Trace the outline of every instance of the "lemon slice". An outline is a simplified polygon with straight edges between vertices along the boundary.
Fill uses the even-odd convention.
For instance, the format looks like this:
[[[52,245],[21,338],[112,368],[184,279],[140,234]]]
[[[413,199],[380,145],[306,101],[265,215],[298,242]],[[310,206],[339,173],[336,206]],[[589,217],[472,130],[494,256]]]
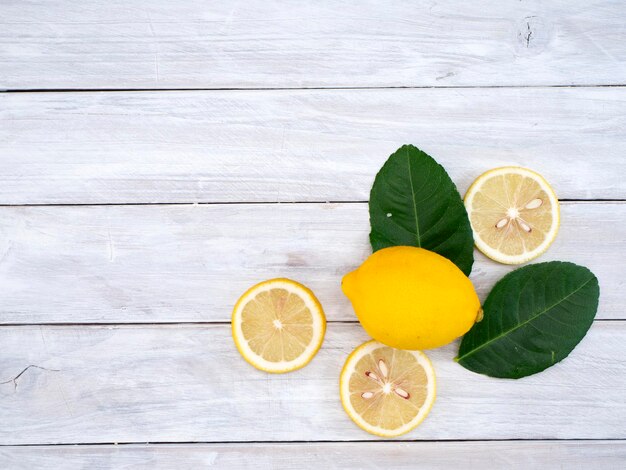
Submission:
[[[547,250],[555,238],[559,227],[559,202],[553,190],[542,176],[528,169],[516,167],[504,167],[491,170],[479,176],[469,189],[465,197],[465,204],[474,234],[475,243],[478,249],[491,259],[506,264],[520,264],[535,258]]]
[[[305,366],[316,354],[322,343],[326,327],[326,319],[320,303],[308,288],[292,280],[281,278],[261,282],[245,292],[235,305],[232,317],[232,333],[236,346],[246,361],[258,369],[274,373],[288,372]]]
[[[365,431],[383,437],[394,437],[411,431],[427,416],[434,402],[436,393],[436,384],[434,370],[428,357],[422,352],[395,349],[373,340],[361,345],[350,354],[342,370],[340,380],[340,394],[343,407],[352,420]]]

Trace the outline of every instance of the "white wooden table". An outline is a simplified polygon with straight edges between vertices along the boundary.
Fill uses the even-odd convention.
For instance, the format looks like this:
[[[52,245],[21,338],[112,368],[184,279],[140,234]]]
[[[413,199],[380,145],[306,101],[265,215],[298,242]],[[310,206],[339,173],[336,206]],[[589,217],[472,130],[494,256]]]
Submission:
[[[564,1],[254,1],[0,0],[0,403],[0,468],[396,468],[626,468],[626,50],[626,3],[618,0]],[[348,353],[366,338],[340,288],[340,278],[369,254],[367,196],[375,173],[391,152],[404,143],[414,143],[440,160],[463,193],[475,176],[492,167],[517,163],[545,174],[562,199],[562,227],[557,241],[541,260],[562,259],[589,266],[600,279],[601,299],[597,319],[585,339],[566,360],[543,373],[517,381],[492,379],[471,373],[453,362],[457,344],[429,352],[438,374],[438,400],[424,424],[399,440],[383,442],[359,430],[343,412],[338,397],[338,373]],[[232,304],[250,284],[275,276],[288,276],[311,286],[323,303],[329,322],[323,349],[302,371],[276,376],[257,371],[245,363],[233,347],[229,323]],[[477,255],[472,278],[483,299],[495,281],[511,269]]]

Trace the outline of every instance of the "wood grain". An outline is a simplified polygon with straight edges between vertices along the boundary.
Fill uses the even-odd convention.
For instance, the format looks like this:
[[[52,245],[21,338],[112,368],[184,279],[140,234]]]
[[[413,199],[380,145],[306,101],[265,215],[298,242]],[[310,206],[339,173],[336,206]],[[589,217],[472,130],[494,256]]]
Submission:
[[[234,346],[229,325],[132,327],[34,326],[0,328],[0,344],[4,345],[0,363],[0,399],[3,407],[0,429],[0,444],[134,442],[297,441],[358,440],[375,438],[356,427],[342,410],[338,395],[338,375],[348,354],[368,337],[358,324],[330,324],[322,350],[306,368],[284,375],[271,375],[252,368],[239,355]],[[456,344],[428,352],[436,369],[438,398],[430,415],[419,428],[405,436],[409,439],[459,439],[626,438],[626,404],[622,398],[626,383],[626,322],[595,322],[588,334],[567,359],[543,373],[517,381],[487,378],[464,369],[452,360],[457,348]],[[30,365],[41,367],[30,367],[14,381],[10,380]]]
[[[4,0],[0,24],[0,89],[66,88],[313,87],[612,84],[626,82],[626,50],[623,46],[625,2],[605,0],[504,2],[493,0],[458,2],[453,0],[410,2],[394,1],[337,3],[330,0],[295,2],[283,1],[209,2],[198,0],[175,2],[142,0],[129,3],[125,1],[71,0],[60,2]]]
[[[55,323],[198,322],[229,321],[235,300],[252,284],[274,277],[290,277],[311,287],[322,302],[329,320],[356,320],[352,308],[340,289],[341,276],[356,268],[371,252],[367,203],[353,204],[260,204],[130,206],[2,207],[0,213],[0,323]],[[568,260],[588,267],[600,278],[601,298],[598,319],[626,319],[623,307],[624,267],[626,260],[626,203],[563,203],[560,233],[551,249],[537,260]],[[494,262],[475,252],[476,260],[471,277],[482,300],[497,280],[515,268]]]
[[[479,174],[494,167],[508,165],[525,166],[542,173],[554,187],[559,197],[569,199],[625,199],[626,145],[622,130],[626,127],[626,88],[560,89],[460,89],[176,92],[0,94],[0,204],[215,202],[366,201],[375,175],[389,155],[404,143],[416,144],[443,164],[462,193]]]
[[[225,468],[234,470],[339,468],[343,470],[374,469],[414,470],[419,463],[419,468],[438,469],[462,468],[469,470],[526,470],[530,468],[584,470],[591,468],[601,468],[607,470],[621,470],[626,459],[626,443],[618,441],[538,441],[534,442],[396,442],[277,444],[232,444],[83,446],[0,447],[0,460],[5,470],[30,470],[34,468],[80,468],[99,470],[114,468],[152,469],[191,468]]]

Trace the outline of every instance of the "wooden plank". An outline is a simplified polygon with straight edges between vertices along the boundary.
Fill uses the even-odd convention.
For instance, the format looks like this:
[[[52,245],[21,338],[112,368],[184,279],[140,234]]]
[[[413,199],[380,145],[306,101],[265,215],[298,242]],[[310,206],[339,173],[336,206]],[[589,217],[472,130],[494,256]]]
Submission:
[[[526,89],[347,90],[90,93],[0,94],[0,204],[210,202],[367,201],[373,178],[388,156],[404,143],[417,144],[444,165],[462,193],[481,172],[503,165],[527,166],[543,174],[553,185],[559,197],[569,199],[626,199],[623,177],[626,172],[626,141],[622,135],[626,122],[626,88]]]
[[[341,277],[359,265],[371,251],[368,240],[369,226],[367,204],[295,204],[122,206],[0,207],[0,323],[56,323],[195,322],[229,321],[234,302],[248,287],[262,280],[275,277],[290,277],[310,286],[322,302],[329,320],[356,320],[352,308],[340,289]],[[551,249],[537,261],[568,260],[587,266],[597,274],[601,287],[601,301],[598,318],[626,319],[622,294],[624,283],[622,268],[626,262],[626,203],[563,203],[561,232]],[[472,278],[482,300],[499,278],[515,268],[490,261],[477,252]]]
[[[412,470],[416,468],[440,469],[461,468],[469,470],[499,470],[503,468],[525,470],[529,468],[585,470],[592,468],[621,470],[626,459],[626,442],[620,441],[548,441],[479,442],[386,442],[279,444],[232,444],[84,446],[0,447],[0,459],[5,470],[30,470],[34,468],[85,468],[93,470],[116,468],[143,468],[156,469],[217,467],[235,470],[317,468],[351,470],[362,469],[383,469]]]
[[[293,87],[613,84],[626,82],[626,51],[623,46],[623,19],[626,15],[624,2],[607,0],[502,2],[496,0],[420,2],[361,2],[351,5],[324,0],[314,2],[262,1],[240,3],[194,0],[182,2],[113,0],[103,3],[96,0],[53,2],[4,0],[0,24],[0,89],[65,88]]]
[[[233,344],[229,325],[136,327],[34,326],[0,328],[0,344],[4,345],[0,365],[0,401],[2,408],[0,444],[25,444],[143,442],[314,441],[375,439],[355,426],[340,407],[337,378],[348,354],[367,337],[358,324],[330,324],[321,353],[305,369],[285,375],[271,375],[254,369],[240,357]],[[488,378],[465,370],[452,360],[458,347],[452,345],[429,352],[438,377],[438,398],[430,415],[418,429],[405,436],[409,439],[530,439],[561,438],[626,439],[626,402],[622,399],[626,384],[626,322],[597,322],[568,359],[542,373],[518,381]]]

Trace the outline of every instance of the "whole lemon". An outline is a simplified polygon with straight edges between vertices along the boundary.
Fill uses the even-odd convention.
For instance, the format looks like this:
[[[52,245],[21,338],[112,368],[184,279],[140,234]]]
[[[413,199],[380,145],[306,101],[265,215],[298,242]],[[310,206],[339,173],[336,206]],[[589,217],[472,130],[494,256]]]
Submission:
[[[342,281],[342,290],[350,300],[358,318],[366,332],[376,340],[394,348],[414,350],[428,349],[445,345],[468,331],[474,323],[482,318],[480,302],[471,282],[456,265],[447,259],[433,252],[420,248],[405,246],[397,246],[379,250],[371,255],[358,269],[345,275]]]

